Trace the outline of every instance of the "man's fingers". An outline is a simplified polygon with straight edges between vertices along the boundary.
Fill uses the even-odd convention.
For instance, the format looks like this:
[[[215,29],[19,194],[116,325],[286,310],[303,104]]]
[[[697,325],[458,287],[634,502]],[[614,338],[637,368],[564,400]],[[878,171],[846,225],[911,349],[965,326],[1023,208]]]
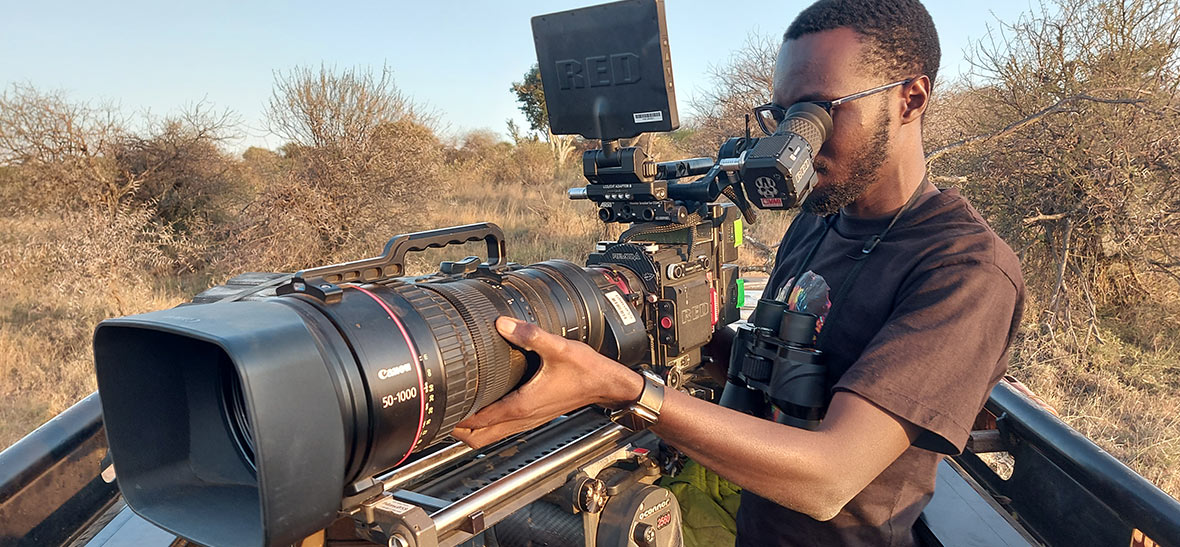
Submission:
[[[456,427],[478,429],[486,427],[493,423],[516,419],[525,414],[526,410],[522,404],[523,400],[518,391],[514,391],[501,399],[485,407],[458,423]]]
[[[530,323],[505,316],[500,316],[496,322],[497,331],[508,341],[527,350],[534,351],[543,357],[556,355],[564,349],[567,341],[561,337],[547,332],[537,326]]]
[[[547,422],[548,420],[531,417],[497,423],[488,427],[475,428],[456,426],[452,434],[457,439],[475,448],[481,448],[505,438],[511,435],[532,429]]]
[[[471,440],[471,435],[473,430],[456,426],[452,432],[452,436],[458,440],[465,443],[474,448],[481,448],[472,441]]]

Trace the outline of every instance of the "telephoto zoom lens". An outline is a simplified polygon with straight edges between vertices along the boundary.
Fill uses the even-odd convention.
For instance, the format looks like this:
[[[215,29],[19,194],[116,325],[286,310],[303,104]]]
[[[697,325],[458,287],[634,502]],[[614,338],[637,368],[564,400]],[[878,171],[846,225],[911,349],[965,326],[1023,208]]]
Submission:
[[[583,267],[557,259],[497,274],[497,278],[396,279],[365,285],[344,285],[340,300],[328,303],[302,293],[196,305],[103,321],[95,334],[96,372],[110,447],[122,494],[138,515],[200,544],[291,544],[334,521],[347,486],[401,464],[416,452],[449,435],[455,424],[517,387],[536,365],[500,337],[493,324],[501,314],[535,323],[547,331],[581,342],[628,365],[650,357],[649,343],[639,311],[641,283],[630,271]]]

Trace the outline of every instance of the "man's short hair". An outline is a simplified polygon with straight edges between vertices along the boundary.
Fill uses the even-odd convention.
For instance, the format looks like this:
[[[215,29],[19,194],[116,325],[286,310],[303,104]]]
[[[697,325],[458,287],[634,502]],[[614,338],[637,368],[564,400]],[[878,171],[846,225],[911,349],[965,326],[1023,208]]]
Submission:
[[[941,53],[937,32],[931,17],[919,0],[818,0],[800,13],[785,32],[784,41],[798,38],[804,35],[845,27],[852,29],[869,39],[866,44],[869,53],[883,68],[898,72],[888,77],[900,79],[907,76],[927,75],[933,86],[939,68]]]

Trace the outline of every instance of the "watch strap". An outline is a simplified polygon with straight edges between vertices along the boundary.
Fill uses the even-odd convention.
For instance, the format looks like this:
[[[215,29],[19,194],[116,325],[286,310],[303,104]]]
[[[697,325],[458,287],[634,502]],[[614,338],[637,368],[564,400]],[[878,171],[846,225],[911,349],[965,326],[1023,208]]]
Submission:
[[[643,374],[644,384],[638,400],[624,408],[611,412],[609,417],[614,422],[632,431],[641,431],[657,423],[664,399],[664,384],[658,380],[647,374]]]

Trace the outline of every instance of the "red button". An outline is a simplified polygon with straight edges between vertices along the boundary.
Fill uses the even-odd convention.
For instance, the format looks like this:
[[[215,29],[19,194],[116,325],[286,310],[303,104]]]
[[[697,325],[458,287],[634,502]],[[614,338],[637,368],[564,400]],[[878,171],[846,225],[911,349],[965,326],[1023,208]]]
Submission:
[[[663,316],[665,317],[661,317],[660,322],[661,327],[665,329],[669,329],[673,327],[673,322],[671,318],[667,316]]]

